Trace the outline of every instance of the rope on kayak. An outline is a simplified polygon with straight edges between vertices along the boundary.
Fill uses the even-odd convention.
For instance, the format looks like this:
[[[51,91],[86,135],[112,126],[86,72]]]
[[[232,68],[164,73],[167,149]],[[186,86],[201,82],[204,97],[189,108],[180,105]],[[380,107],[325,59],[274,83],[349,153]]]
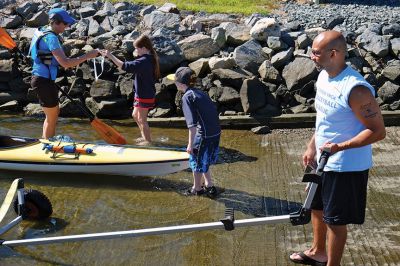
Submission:
[[[48,143],[43,143],[43,147],[42,150],[44,150],[52,152],[52,156],[50,158],[54,159],[63,154],[74,154],[74,159],[79,159],[80,154],[92,154],[94,149],[90,148],[85,148],[86,145],[89,145],[87,144],[83,144],[81,148],[77,147],[77,145],[74,140],[73,143],[66,145],[61,145],[64,141],[63,135],[61,138],[57,138],[58,142],[58,144]],[[71,140],[73,139],[68,139]]]

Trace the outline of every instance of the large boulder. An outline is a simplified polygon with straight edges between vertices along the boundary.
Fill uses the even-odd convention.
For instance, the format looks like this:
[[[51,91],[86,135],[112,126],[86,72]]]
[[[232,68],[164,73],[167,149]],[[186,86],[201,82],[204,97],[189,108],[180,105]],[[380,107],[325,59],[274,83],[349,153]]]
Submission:
[[[129,111],[128,107],[127,100],[123,98],[115,98],[107,100],[97,101],[95,99],[91,98],[86,98],[85,103],[88,107],[97,117],[102,118],[109,118],[128,117],[129,115]]]
[[[251,40],[236,48],[233,53],[233,57],[235,60],[237,65],[244,69],[245,69],[253,73],[253,74],[257,74],[259,66],[267,59],[264,53],[261,45],[255,40]]]
[[[9,59],[11,60],[0,60],[0,82],[8,82],[10,81],[19,75],[20,73],[18,69],[16,64],[15,64],[13,59]]]
[[[225,31],[226,43],[227,43],[234,46],[240,45],[250,40],[251,38],[250,33],[250,29],[248,26],[231,22],[223,22],[219,27],[223,28]]]
[[[240,94],[241,102],[243,109],[244,112],[248,113],[252,113],[256,111],[258,109],[266,105],[266,99],[265,92],[268,88],[261,82],[259,80],[257,77],[252,77],[252,78],[244,80],[243,84],[240,90]]]
[[[120,96],[120,91],[116,89],[115,82],[112,81],[99,79],[100,80],[98,80],[92,84],[90,91],[90,96],[94,98],[96,100],[101,100],[106,99],[115,98],[115,96]]]
[[[227,69],[216,69],[211,72],[212,80],[217,80],[221,82],[223,86],[229,86],[234,88],[238,91],[239,91],[245,79],[250,77],[251,73],[245,71],[240,69],[233,69],[235,70]]]
[[[41,12],[36,13],[32,18],[26,21],[26,25],[29,27],[38,27],[43,26],[47,24],[49,19],[47,12],[43,11],[39,11]]]
[[[195,34],[177,43],[182,50],[184,55],[187,60],[192,61],[202,58],[210,57],[211,56],[219,51],[219,47],[216,44],[211,37],[201,34]]]
[[[159,57],[159,61],[160,67],[161,72],[166,73],[170,72],[176,67],[183,61],[185,60],[184,54],[178,44],[173,40],[169,38],[162,36],[153,36],[152,39],[154,47],[156,50]]]
[[[169,29],[176,30],[179,28],[180,21],[180,17],[178,14],[161,12],[162,11],[153,11],[153,12],[144,16],[143,20],[145,27],[146,27],[152,30],[160,28],[165,27]]]
[[[311,59],[305,58],[295,58],[295,60],[286,66],[283,70],[282,75],[286,83],[287,87],[289,91],[294,91],[300,89],[307,83],[311,81],[316,79],[318,75],[318,72],[314,63]]]
[[[265,42],[269,36],[281,37],[281,30],[279,25],[274,18],[264,18],[259,20],[255,23],[255,25],[251,28],[250,33],[251,37],[259,41],[263,41]]]
[[[389,81],[388,81],[380,88],[379,89],[377,93],[379,97],[383,100],[383,103],[389,103],[389,104],[398,99],[399,99],[400,93],[400,86]]]
[[[387,66],[383,69],[382,74],[384,76],[390,80],[393,81],[399,79],[400,75],[400,60],[392,60],[388,62]]]

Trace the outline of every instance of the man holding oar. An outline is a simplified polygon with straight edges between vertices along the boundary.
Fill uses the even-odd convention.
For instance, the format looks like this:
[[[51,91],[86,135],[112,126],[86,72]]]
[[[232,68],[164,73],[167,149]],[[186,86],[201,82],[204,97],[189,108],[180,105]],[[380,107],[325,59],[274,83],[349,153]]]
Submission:
[[[290,255],[290,260],[297,264],[337,266],[340,264],[347,237],[347,224],[364,224],[367,193],[367,186],[369,171],[372,165],[372,149],[371,144],[383,139],[386,134],[384,123],[378,104],[375,98],[375,90],[360,74],[346,64],[345,60],[347,47],[345,37],[338,31],[327,31],[318,35],[313,42],[312,46],[311,57],[320,73],[316,84],[317,91],[315,99],[315,105],[317,112],[315,132],[311,139],[303,156],[303,165],[311,165],[315,163],[315,157],[320,158],[322,150],[329,149],[331,154],[321,177],[321,184],[317,190],[311,206],[312,211],[311,216],[314,237],[312,247],[303,252],[298,252]]]
[[[76,22],[63,8],[54,8],[49,11],[49,25],[36,30],[33,37],[30,48],[30,53],[33,63],[31,86],[36,92],[46,117],[43,126],[43,130],[42,137],[47,139],[55,135],[56,126],[60,109],[58,103],[58,88],[55,83],[59,66],[66,68],[74,67],[89,59],[97,57],[99,53],[97,49],[91,51],[83,55],[76,58],[68,58],[63,51],[59,34],[63,33],[67,28]]]

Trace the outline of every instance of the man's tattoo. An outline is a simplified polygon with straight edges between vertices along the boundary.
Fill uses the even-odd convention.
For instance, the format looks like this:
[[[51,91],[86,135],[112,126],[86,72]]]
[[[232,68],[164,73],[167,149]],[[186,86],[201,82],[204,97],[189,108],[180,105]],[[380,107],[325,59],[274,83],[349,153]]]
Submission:
[[[378,113],[377,111],[373,110],[372,103],[370,102],[367,104],[363,105],[360,107],[362,114],[365,118],[371,118],[375,117]]]

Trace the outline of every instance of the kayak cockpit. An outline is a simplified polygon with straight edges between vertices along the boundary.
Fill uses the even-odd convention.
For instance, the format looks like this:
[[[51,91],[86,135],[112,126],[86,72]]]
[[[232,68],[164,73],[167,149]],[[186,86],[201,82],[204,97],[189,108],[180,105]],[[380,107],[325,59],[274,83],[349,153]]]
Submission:
[[[0,136],[0,149],[14,148],[28,145],[34,143],[38,142],[38,139],[30,138],[24,138],[9,136]]]

